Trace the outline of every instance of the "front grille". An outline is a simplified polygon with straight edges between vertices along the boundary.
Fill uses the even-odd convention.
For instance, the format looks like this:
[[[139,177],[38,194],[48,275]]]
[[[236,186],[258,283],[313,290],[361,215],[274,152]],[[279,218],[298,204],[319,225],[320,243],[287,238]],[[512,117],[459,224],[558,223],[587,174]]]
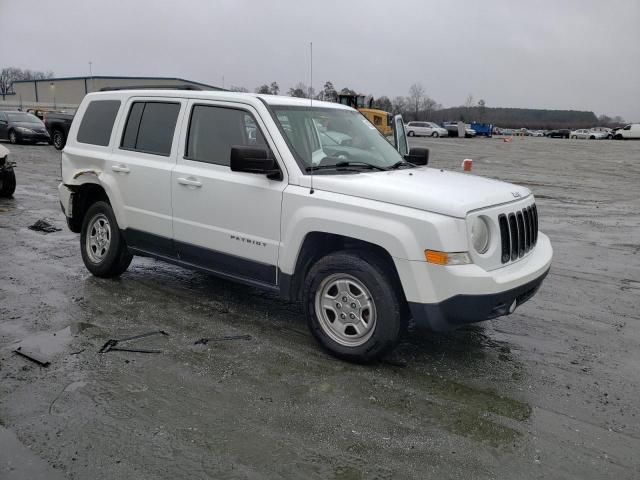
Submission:
[[[533,249],[537,241],[538,233],[538,218],[536,205],[534,204],[521,210],[507,214],[503,214],[499,215],[498,220],[501,238],[501,260],[503,264],[508,262],[517,260]]]

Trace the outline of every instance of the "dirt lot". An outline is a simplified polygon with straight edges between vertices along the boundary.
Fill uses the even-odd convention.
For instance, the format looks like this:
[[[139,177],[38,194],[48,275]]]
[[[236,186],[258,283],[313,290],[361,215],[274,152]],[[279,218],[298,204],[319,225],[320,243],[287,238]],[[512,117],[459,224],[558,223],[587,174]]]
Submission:
[[[10,146],[17,164],[18,187],[14,200],[0,200],[0,478],[146,479],[151,478],[317,479],[494,478],[640,478],[640,142],[554,140],[530,138],[506,143],[496,139],[415,139],[412,143],[432,148],[432,166],[459,170],[462,158],[474,158],[474,173],[526,185],[536,193],[542,228],[551,238],[555,251],[553,267],[537,297],[509,316],[448,334],[412,334],[389,361],[371,366],[357,366],[338,361],[321,351],[307,332],[299,306],[283,302],[269,294],[148,259],[135,259],[129,271],[117,281],[94,279],[81,264],[78,236],[68,231],[58,205],[59,153],[49,146]],[[135,347],[161,349],[161,354],[115,352],[96,354],[106,340],[157,330],[169,333],[140,340]],[[19,346],[40,348],[52,363],[43,369],[11,352]],[[46,234],[26,228],[43,217],[63,230]],[[249,334],[252,339],[224,340],[194,345],[199,338]]]

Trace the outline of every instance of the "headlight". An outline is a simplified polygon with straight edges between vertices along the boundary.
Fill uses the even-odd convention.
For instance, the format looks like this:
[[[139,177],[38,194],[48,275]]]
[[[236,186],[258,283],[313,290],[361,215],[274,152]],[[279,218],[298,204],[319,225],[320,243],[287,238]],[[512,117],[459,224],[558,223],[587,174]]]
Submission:
[[[483,254],[488,250],[490,238],[490,234],[489,227],[486,221],[482,217],[478,217],[473,220],[471,228],[471,236],[472,244],[474,248],[478,253]]]
[[[23,127],[16,127],[16,131],[17,130],[24,133],[33,133],[35,132],[31,129]]]

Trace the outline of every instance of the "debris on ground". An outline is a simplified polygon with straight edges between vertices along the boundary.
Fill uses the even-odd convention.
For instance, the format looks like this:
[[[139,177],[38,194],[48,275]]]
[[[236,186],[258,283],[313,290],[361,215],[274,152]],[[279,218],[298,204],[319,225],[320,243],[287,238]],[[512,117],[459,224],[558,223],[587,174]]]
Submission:
[[[62,229],[53,225],[46,220],[40,219],[32,225],[28,227],[30,230],[39,231],[45,233],[51,233],[56,232]]]
[[[134,348],[121,348],[117,346],[122,343],[155,335],[169,336],[169,334],[162,330],[159,330],[120,339],[109,339],[101,348],[97,353],[106,353],[110,351],[117,351],[139,353],[162,353],[162,350],[157,350]]]
[[[206,345],[210,342],[222,341],[235,340],[252,340],[252,336],[247,334],[245,335],[230,335],[219,337],[206,338],[202,338],[194,342],[194,345],[200,345],[198,344]]]
[[[33,362],[38,364],[43,367],[47,367],[50,365],[50,361],[46,360],[31,352],[26,352],[22,350],[22,347],[18,347],[13,352]]]

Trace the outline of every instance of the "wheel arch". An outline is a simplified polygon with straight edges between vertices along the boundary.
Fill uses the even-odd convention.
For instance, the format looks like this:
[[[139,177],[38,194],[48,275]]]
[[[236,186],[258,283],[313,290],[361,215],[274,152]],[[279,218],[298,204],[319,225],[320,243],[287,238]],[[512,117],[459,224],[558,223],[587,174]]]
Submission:
[[[406,307],[407,304],[399,274],[392,256],[388,250],[381,246],[361,239],[334,233],[315,231],[306,234],[299,249],[294,268],[293,275],[280,272],[281,286],[281,295],[291,301],[297,301],[301,299],[305,277],[316,262],[325,256],[337,251],[353,251],[371,263],[375,263],[385,271],[396,288],[401,303]]]
[[[108,203],[114,211],[119,227],[123,229],[122,214],[117,207],[117,203],[113,201],[113,194],[102,183],[96,182],[87,182],[77,185],[66,185],[73,193],[73,207],[72,217],[68,219],[68,224],[71,231],[78,233],[81,231],[83,221],[87,211],[93,204],[99,201],[104,201]]]

